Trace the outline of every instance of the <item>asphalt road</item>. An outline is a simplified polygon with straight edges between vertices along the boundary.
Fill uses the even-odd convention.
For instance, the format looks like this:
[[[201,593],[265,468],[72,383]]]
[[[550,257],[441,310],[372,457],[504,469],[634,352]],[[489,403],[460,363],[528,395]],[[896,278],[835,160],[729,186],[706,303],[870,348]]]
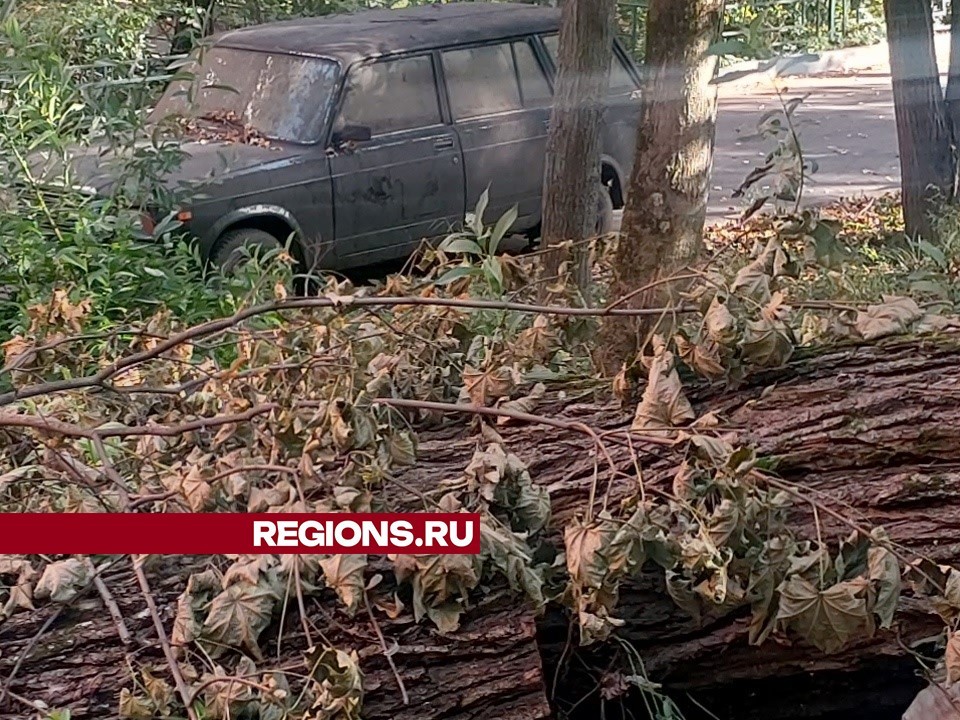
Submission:
[[[817,204],[847,197],[876,194],[896,189],[899,184],[899,157],[889,75],[880,70],[862,72],[853,76],[791,78],[779,80],[783,99],[807,96],[794,115],[804,157],[815,161],[818,167],[805,191],[804,200]],[[756,131],[757,121],[767,110],[780,107],[781,101],[770,82],[753,88],[745,87],[720,88],[714,168],[709,205],[710,220],[717,221],[737,217],[744,207],[744,201],[730,197],[744,178],[771,148],[769,141],[743,139]]]

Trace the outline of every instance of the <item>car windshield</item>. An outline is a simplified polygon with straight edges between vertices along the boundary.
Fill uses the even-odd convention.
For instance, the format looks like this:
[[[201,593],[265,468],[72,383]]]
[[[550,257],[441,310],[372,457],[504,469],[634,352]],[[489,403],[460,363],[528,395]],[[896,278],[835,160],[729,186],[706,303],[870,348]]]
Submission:
[[[316,142],[322,130],[339,72],[338,64],[329,60],[250,51],[225,47],[215,47],[201,52],[185,71],[192,77],[172,82],[152,113],[152,118],[158,120],[174,115],[190,118],[224,118],[241,122],[248,128],[267,138],[302,143]]]

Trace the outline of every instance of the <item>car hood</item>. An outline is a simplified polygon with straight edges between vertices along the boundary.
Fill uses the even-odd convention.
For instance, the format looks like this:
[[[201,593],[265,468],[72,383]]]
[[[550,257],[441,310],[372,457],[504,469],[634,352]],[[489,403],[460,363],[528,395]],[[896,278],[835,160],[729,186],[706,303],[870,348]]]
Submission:
[[[246,173],[294,163],[303,153],[303,146],[278,143],[265,147],[242,143],[218,142],[189,142],[172,144],[163,150],[171,158],[157,174],[163,184],[172,190],[183,186],[208,185],[228,176],[233,177]],[[64,157],[69,169],[66,176],[70,184],[97,194],[110,194],[119,189],[121,180],[133,190],[135,181],[130,170],[132,157],[135,151],[150,148],[150,143],[146,141],[135,144],[134,148],[114,149],[104,146],[72,147],[61,153],[42,151],[31,156],[30,166],[34,178],[45,184],[64,184]]]

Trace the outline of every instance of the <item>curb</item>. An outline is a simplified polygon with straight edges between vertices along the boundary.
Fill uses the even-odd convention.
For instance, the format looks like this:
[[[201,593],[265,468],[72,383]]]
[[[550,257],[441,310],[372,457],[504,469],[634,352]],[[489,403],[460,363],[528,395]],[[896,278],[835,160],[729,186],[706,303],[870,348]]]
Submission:
[[[738,62],[723,69],[715,80],[716,84],[744,86],[766,83],[776,78],[787,77],[812,76],[834,73],[841,74],[880,68],[888,73],[889,53],[887,41],[883,41],[873,45],[852,47],[813,53],[786,56],[764,60],[753,60]],[[935,42],[938,55],[949,52],[949,30],[936,29]]]

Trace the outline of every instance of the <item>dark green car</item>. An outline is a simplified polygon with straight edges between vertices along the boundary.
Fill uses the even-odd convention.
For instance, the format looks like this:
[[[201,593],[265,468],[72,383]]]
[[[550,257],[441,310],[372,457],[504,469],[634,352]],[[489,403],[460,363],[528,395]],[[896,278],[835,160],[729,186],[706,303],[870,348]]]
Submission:
[[[535,234],[540,220],[545,151],[554,84],[559,11],[535,6],[469,2],[287,21],[222,33],[197,56],[191,79],[172,83],[152,113],[155,120],[174,114],[187,115],[211,132],[183,145],[187,157],[170,179],[199,184],[197,198],[182,214],[206,258],[229,266],[242,246],[271,246],[293,238],[295,253],[306,268],[348,269],[408,256],[423,239],[442,236],[458,225],[489,185],[488,217],[495,218],[516,204],[519,212],[512,232]],[[604,200],[601,216],[620,206],[633,152],[638,114],[639,72],[618,44],[610,76],[609,99],[602,133]]]

